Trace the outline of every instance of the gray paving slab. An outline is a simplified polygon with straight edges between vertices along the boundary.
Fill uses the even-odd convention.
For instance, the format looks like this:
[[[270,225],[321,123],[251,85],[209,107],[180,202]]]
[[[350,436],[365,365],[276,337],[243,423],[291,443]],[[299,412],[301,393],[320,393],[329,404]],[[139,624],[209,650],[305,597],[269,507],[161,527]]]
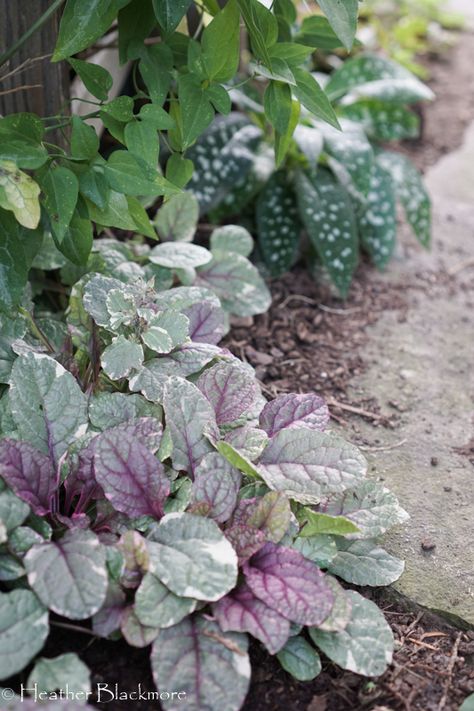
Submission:
[[[474,465],[468,455],[460,453],[471,441],[474,447],[474,122],[467,132],[463,147],[444,158],[428,172],[426,179],[434,204],[434,243],[431,253],[416,251],[408,257],[401,253],[381,278],[404,289],[422,277],[429,288],[407,290],[408,310],[402,319],[399,312],[388,312],[370,329],[368,341],[361,355],[369,366],[363,375],[352,381],[350,396],[353,400],[369,395],[376,397],[385,412],[393,412],[390,403],[398,403],[401,421],[394,430],[375,430],[369,422],[357,422],[357,436],[393,448],[368,453],[372,476],[382,479],[396,493],[411,516],[410,524],[399,528],[387,540],[387,548],[406,560],[406,571],[394,588],[417,603],[474,626]]]

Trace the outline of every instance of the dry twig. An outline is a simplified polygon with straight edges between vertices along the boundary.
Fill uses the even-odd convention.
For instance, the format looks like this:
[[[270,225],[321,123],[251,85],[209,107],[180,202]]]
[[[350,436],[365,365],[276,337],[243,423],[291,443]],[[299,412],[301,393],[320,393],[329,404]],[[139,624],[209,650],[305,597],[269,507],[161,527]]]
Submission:
[[[463,632],[459,632],[456,638],[454,643],[450,660],[448,665],[447,672],[448,676],[445,684],[443,694],[441,698],[440,702],[438,706],[438,711],[442,711],[445,707],[448,697],[449,691],[451,686],[454,667],[458,657],[458,652],[459,646]]]

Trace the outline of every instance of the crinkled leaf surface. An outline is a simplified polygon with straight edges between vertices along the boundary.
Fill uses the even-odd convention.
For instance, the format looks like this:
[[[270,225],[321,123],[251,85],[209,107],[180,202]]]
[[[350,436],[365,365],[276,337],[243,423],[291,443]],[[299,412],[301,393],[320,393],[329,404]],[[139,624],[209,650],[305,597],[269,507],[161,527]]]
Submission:
[[[407,521],[409,517],[405,510],[400,506],[395,495],[383,486],[375,482],[367,480],[362,482],[354,489],[350,489],[338,495],[331,496],[324,506],[325,512],[332,515],[342,515],[356,524],[361,533],[352,534],[350,538],[374,538],[383,534],[393,526]]]
[[[57,362],[48,356],[31,352],[18,357],[13,366],[10,382],[10,402],[12,414],[20,436],[42,452],[49,455],[55,464],[74,441],[85,433],[87,426],[87,400],[74,377]]]
[[[217,344],[221,340],[228,330],[225,313],[221,307],[209,301],[202,301],[187,308],[184,312],[189,321],[189,336],[193,342],[197,342],[211,344]]]
[[[215,709],[222,711],[238,711],[244,701],[250,682],[250,664],[247,652],[247,637],[239,633],[223,633],[216,623],[195,616],[187,619],[169,629],[161,630],[153,646],[151,656],[151,665],[156,688],[169,688],[183,690],[186,694],[186,711],[199,711]],[[162,704],[166,710],[176,708],[175,702],[163,700]]]
[[[332,607],[334,598],[332,591],[325,583],[324,576],[315,564],[305,558],[294,549],[268,543],[244,565],[245,578],[254,595],[288,619],[301,624],[316,625],[322,622],[328,615]]]
[[[379,586],[388,585],[396,581],[404,571],[404,562],[391,555],[372,540],[364,540],[346,541],[342,539],[337,539],[338,554],[330,563],[328,567],[329,572],[351,583],[358,585]]]
[[[99,430],[103,430],[120,425],[141,415],[152,414],[161,419],[162,412],[159,405],[154,406],[149,404],[146,400],[139,395],[133,394],[101,392],[91,398],[89,404],[89,418],[92,425]]]
[[[161,463],[142,442],[133,435],[126,432],[121,426],[106,431],[97,437],[94,447],[94,471],[96,479],[103,489],[106,496],[115,509],[132,517],[147,515],[159,517],[163,514],[163,505],[170,492],[170,484]]]
[[[309,630],[313,642],[333,661],[343,668],[367,676],[380,676],[392,661],[393,645],[393,634],[382,613],[374,603],[364,598],[355,591],[345,591],[352,604],[352,612],[350,621],[344,630],[337,632],[326,632],[315,629]]]
[[[141,367],[144,357],[143,349],[141,344],[129,340],[121,334],[114,339],[110,345],[105,348],[101,355],[101,364],[104,371],[112,380],[118,380],[128,376],[132,371]]]
[[[297,550],[305,557],[314,562],[321,568],[327,568],[328,564],[334,559],[337,554],[337,547],[334,539],[331,535],[321,534],[305,538],[303,537],[298,537],[292,542],[291,546]]]
[[[216,422],[219,426],[234,422],[249,410],[255,401],[259,392],[256,380],[252,371],[243,367],[242,363],[222,361],[205,370],[197,381],[197,386],[211,404],[215,413]]]
[[[268,437],[266,432],[262,429],[252,427],[247,425],[230,430],[225,436],[225,441],[238,451],[251,462],[256,460],[261,454],[268,442]]]
[[[98,611],[105,600],[107,588],[107,576],[105,564],[105,553],[95,534],[90,531],[70,530],[58,541],[33,546],[26,555],[24,561],[28,576],[28,582],[43,603],[56,613],[75,620],[86,619]]]
[[[159,552],[154,560],[153,573],[176,595],[211,601],[219,599],[233,588],[237,579],[237,555],[229,542],[214,521],[187,513],[172,513],[165,516],[153,533],[153,540],[159,544]]]
[[[267,537],[263,531],[245,524],[236,523],[225,529],[225,535],[232,545],[237,554],[240,566],[246,562],[250,557],[264,546],[267,541]]]
[[[282,648],[288,639],[290,630],[290,622],[275,610],[269,607],[254,595],[247,585],[243,584],[234,591],[214,604],[212,608],[215,618],[224,632],[234,631],[239,632],[247,632],[262,642],[270,654],[274,654]]]
[[[296,679],[300,681],[309,681],[315,678],[321,672],[321,664],[320,657],[311,645],[302,637],[298,635],[290,638],[282,649],[277,655],[278,660],[283,668]]]
[[[183,345],[178,349],[166,356],[147,361],[142,369],[135,375],[130,378],[129,384],[132,391],[141,391],[146,398],[152,402],[162,402],[164,386],[168,378],[175,375],[185,377],[198,372],[206,365],[219,356],[223,355],[223,351],[215,345],[204,343],[188,343]]]
[[[216,251],[211,262],[198,269],[198,283],[209,288],[216,293],[222,303],[223,308],[233,314],[240,316],[247,316],[267,312],[271,302],[271,296],[268,288],[254,265],[245,257],[240,254]]]
[[[37,450],[27,442],[22,442],[7,438],[0,440],[0,475],[20,498],[31,506],[35,513],[42,516],[51,511],[51,499],[57,488],[56,476],[50,458]]]
[[[366,461],[357,448],[339,437],[303,428],[290,429],[279,431],[270,441],[263,453],[258,468],[259,472],[266,483],[273,490],[279,491],[302,503],[318,503],[321,497],[329,493],[343,490],[358,483],[366,471]]]
[[[172,309],[165,311],[159,312],[153,315],[147,314],[146,318],[147,324],[141,335],[142,341],[152,350],[160,354],[168,353],[181,344],[188,338],[189,330],[189,320],[185,315]],[[145,316],[144,312],[149,310],[144,310],[138,313]]]
[[[228,461],[217,452],[211,452],[203,457],[195,470],[192,491],[192,498],[194,503],[207,503],[210,508],[208,516],[220,523],[229,519],[235,507],[242,477],[239,471],[230,465]]]
[[[41,649],[49,632],[48,612],[31,590],[18,589],[7,593],[0,593],[0,678],[5,679],[22,670]]]
[[[267,403],[260,414],[259,424],[271,438],[282,429],[303,427],[320,431],[325,429],[329,421],[329,411],[324,399],[314,393],[300,394],[290,393],[280,395]]]
[[[287,498],[282,493],[272,491],[265,494],[261,497],[246,499],[242,499],[233,516],[233,524],[243,524],[260,530],[264,533],[267,540],[277,543],[283,538],[290,524],[291,516],[290,504]]]
[[[352,609],[352,603],[351,598],[345,593],[347,592],[337,580],[328,574],[325,579],[327,583],[332,589],[334,596],[334,603],[329,615],[317,628],[321,630],[331,632],[337,632],[345,629],[351,619]]]
[[[184,470],[192,473],[203,456],[214,450],[206,435],[217,437],[217,427],[214,413],[210,403],[195,385],[179,377],[170,377],[166,383],[164,391],[163,404],[166,420],[166,425],[169,430],[173,447],[172,456],[173,467],[177,470]]]
[[[147,542],[139,532],[129,528],[120,538],[116,547],[122,557],[122,563],[120,573],[120,581],[123,587],[128,588],[136,588],[139,584],[144,574],[148,571],[149,567],[150,554]]]

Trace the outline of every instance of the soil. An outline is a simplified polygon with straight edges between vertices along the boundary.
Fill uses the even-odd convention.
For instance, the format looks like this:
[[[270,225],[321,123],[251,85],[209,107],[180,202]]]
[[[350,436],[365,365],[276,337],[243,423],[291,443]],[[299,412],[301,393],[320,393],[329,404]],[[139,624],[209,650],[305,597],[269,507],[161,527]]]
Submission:
[[[423,172],[443,155],[456,149],[462,142],[464,130],[474,115],[474,65],[473,58],[474,34],[469,31],[460,35],[458,43],[446,54],[424,57],[419,62],[426,65],[430,73],[430,79],[428,83],[436,95],[435,102],[420,107],[422,132],[419,139],[406,141],[399,147]]]
[[[365,329],[389,309],[395,309],[402,320],[406,309],[403,289],[373,280],[373,269],[362,262],[346,302],[339,301],[328,284],[316,281],[300,268],[272,283],[273,305],[268,313],[255,319],[236,320],[228,345],[236,354],[254,365],[265,392],[272,397],[282,392],[316,390],[327,397],[334,419],[344,424],[349,418],[362,415],[376,426],[396,426],[397,405],[393,402],[393,416],[381,415],[377,402],[370,400],[347,402],[346,395],[348,383],[365,367],[358,351],[366,338]],[[312,682],[296,682],[282,670],[277,661],[255,644],[251,648],[253,674],[250,691],[242,711],[363,711],[456,711],[464,698],[474,691],[474,632],[457,630],[424,612],[407,607],[402,600],[388,601],[383,592],[364,589],[362,593],[376,600],[383,610],[392,628],[396,642],[393,663],[383,676],[372,681],[339,669],[323,658],[323,672]],[[423,135],[419,141],[406,142],[399,147],[423,170],[437,161],[440,156],[460,145],[465,127],[474,115],[474,65],[471,54],[473,34],[463,34],[456,48],[446,56],[430,60],[431,85],[438,97],[432,106],[423,109]],[[118,684],[121,691],[154,690],[148,661],[149,651],[131,648],[122,641],[109,642],[56,626],[43,655],[53,656],[75,650],[92,670],[92,688],[99,683]],[[160,708],[158,702],[117,700],[107,704],[109,711],[150,711]],[[26,672],[3,684],[17,689],[28,677]],[[410,288],[428,288],[421,277],[419,286]]]

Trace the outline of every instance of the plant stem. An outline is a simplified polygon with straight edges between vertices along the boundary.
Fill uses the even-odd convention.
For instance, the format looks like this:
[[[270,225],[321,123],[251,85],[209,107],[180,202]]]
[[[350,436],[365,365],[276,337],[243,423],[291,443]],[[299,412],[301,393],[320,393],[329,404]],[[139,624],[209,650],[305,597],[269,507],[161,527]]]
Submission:
[[[30,27],[9,49],[0,56],[0,66],[6,63],[29,39],[36,31],[40,29],[55,12],[66,0],[55,0],[50,6]]]
[[[87,628],[82,627],[78,625],[60,622],[54,621],[50,621],[51,625],[56,627],[88,635],[96,638],[99,636],[91,630]]]
[[[27,320],[29,324],[30,329],[33,335],[40,340],[50,353],[54,353],[55,350],[47,338],[42,332],[36,323],[33,317],[27,310],[22,307],[19,307],[19,311]]]

